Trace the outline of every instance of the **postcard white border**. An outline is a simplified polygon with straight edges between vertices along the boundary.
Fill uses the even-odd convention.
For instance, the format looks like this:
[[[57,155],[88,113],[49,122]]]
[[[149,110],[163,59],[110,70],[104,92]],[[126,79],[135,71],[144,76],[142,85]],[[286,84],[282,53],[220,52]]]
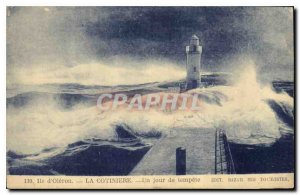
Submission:
[[[0,75],[1,80],[0,84],[1,94],[0,102],[1,100],[1,110],[0,115],[1,119],[0,123],[2,131],[1,131],[1,137],[5,139],[6,137],[6,45],[6,6],[75,6],[130,6],[172,6],[296,6],[297,15],[299,15],[300,1],[298,0],[243,0],[245,1],[237,0],[229,0],[225,1],[215,0],[191,0],[187,1],[171,0],[160,1],[146,0],[141,0],[137,1],[133,0],[109,0],[105,1],[93,0],[68,0],[64,1],[58,0],[2,0],[0,10],[1,15],[0,20],[0,40],[2,44],[0,55],[1,68]],[[9,192],[6,188],[6,158],[2,158],[1,164],[0,175],[0,190],[1,194],[8,194]],[[6,155],[6,145],[3,140],[1,147],[1,155],[5,157]],[[256,194],[265,193],[263,192],[253,192]],[[299,47],[296,54],[299,57]],[[297,146],[297,153],[297,157],[299,154],[299,150]],[[297,75],[299,75],[299,68],[297,71]],[[298,122],[298,114],[296,120],[295,122]],[[44,192],[38,192],[35,194],[40,194]],[[296,139],[298,140],[299,136],[299,132]],[[296,27],[298,28],[298,18]],[[299,86],[297,86],[297,91],[299,91]],[[298,45],[299,37],[296,44]],[[109,192],[101,192],[105,194]],[[209,194],[215,194],[213,193],[209,192]],[[58,193],[56,192],[49,192],[52,193]],[[300,32],[297,29],[296,32]],[[298,66],[298,62],[297,64],[294,66]],[[68,193],[74,193],[73,191]],[[299,109],[297,104],[298,111]],[[80,192],[83,194],[84,192]]]

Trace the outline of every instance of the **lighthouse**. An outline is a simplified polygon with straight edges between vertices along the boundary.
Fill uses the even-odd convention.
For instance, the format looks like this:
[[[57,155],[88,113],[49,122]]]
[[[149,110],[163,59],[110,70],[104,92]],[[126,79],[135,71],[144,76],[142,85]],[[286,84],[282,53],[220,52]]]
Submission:
[[[195,35],[194,34],[191,38],[188,46],[186,46],[186,67],[187,71],[186,80],[186,88],[187,90],[196,88],[200,86],[201,84],[201,77],[200,73],[201,67],[201,59],[202,47],[199,42],[199,38]]]

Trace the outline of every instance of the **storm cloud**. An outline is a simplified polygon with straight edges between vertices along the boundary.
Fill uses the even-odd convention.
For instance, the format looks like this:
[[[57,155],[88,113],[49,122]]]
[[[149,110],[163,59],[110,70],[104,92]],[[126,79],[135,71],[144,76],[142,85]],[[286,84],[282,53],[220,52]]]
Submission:
[[[8,75],[16,69],[36,66],[71,67],[100,61],[111,66],[122,66],[131,67],[146,66],[142,61],[153,60],[171,61],[174,66],[185,67],[185,48],[191,35],[195,34],[199,37],[203,47],[202,62],[205,71],[230,71],[239,67],[239,62],[251,58],[258,65],[259,76],[293,80],[294,59],[293,20],[293,7],[287,7],[8,7],[7,14],[7,67]]]

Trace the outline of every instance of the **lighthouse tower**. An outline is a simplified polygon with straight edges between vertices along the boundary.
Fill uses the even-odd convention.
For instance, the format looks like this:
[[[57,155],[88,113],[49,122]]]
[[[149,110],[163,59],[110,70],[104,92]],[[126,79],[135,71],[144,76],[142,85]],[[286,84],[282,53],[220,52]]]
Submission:
[[[186,46],[186,67],[187,71],[186,82],[186,90],[191,89],[199,87],[201,84],[201,77],[200,73],[201,63],[200,64],[201,59],[202,47],[199,43],[199,38],[195,35],[193,35],[190,40],[190,42],[188,46]]]

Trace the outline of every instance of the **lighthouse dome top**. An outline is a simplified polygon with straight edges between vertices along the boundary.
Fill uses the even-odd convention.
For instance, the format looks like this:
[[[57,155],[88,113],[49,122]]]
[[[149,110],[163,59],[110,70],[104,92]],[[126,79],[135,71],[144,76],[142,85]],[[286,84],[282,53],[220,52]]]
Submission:
[[[194,33],[191,38],[192,39],[194,39],[199,40],[199,39]]]
[[[190,40],[190,45],[194,45],[198,46],[199,44],[199,39],[195,34],[193,35],[192,36]]]

